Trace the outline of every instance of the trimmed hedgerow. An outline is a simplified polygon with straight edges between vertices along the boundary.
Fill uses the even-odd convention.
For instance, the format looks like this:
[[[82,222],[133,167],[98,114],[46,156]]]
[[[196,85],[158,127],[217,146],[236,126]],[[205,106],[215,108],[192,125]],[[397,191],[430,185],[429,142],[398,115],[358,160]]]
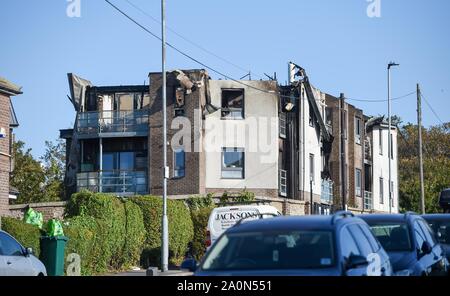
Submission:
[[[161,229],[162,211],[162,200],[160,197],[148,196],[138,196],[130,199],[141,208],[143,215],[146,232],[146,236],[144,244],[144,249],[141,258],[141,263],[145,269],[151,266],[160,266]],[[181,263],[188,248],[189,243],[193,237],[193,226],[189,210],[186,206],[183,201],[172,200],[168,200],[167,208],[169,223],[169,246],[170,264],[177,265]]]
[[[1,217],[1,229],[8,233],[12,236],[21,244],[26,248],[32,248],[35,256],[39,258],[40,248],[40,241],[41,233],[38,227],[24,222],[21,220],[16,219],[7,217]]]
[[[65,221],[63,225],[65,234],[69,239],[66,246],[65,253],[66,259],[68,254],[75,253],[79,255],[81,260],[81,275],[92,275],[107,272],[111,258],[111,247],[108,240],[106,240],[104,234],[108,232],[108,227],[105,221],[88,216],[76,216]]]
[[[124,246],[122,252],[121,260],[118,262],[121,266],[126,268],[139,265],[139,262],[142,251],[142,249],[146,235],[142,211],[138,205],[129,200],[125,200],[124,204],[126,220],[126,230],[125,241]]]
[[[123,248],[125,244],[126,226],[125,208],[122,200],[113,195],[98,193],[93,193],[86,191],[73,194],[66,208],[66,217],[83,216],[89,216],[104,221],[107,228],[102,234],[103,238],[108,242],[107,246],[109,250],[105,251],[110,254],[110,259],[108,263],[112,269],[119,269],[121,264],[120,264]]]
[[[199,262],[204,255],[206,251],[206,244],[205,244],[207,237],[207,227],[209,218],[212,211],[213,207],[198,208],[200,209],[191,210],[191,217],[193,224],[194,230],[194,234],[192,242],[192,255],[196,258]]]

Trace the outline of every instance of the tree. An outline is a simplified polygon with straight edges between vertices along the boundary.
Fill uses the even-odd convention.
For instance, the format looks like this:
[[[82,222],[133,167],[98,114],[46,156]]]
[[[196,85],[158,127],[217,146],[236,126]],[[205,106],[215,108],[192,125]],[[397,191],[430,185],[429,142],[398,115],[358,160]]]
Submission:
[[[422,129],[423,145],[425,203],[427,213],[440,212],[438,201],[439,193],[444,189],[450,187],[450,122],[445,124]],[[399,181],[400,207],[402,211],[411,211],[420,212],[420,190],[419,169],[418,146],[418,126],[410,123],[400,128],[400,133],[398,141],[399,167]]]
[[[40,159],[44,167],[45,181],[44,192],[45,190],[46,199],[51,200],[58,200],[64,197],[64,184],[65,162],[66,155],[65,152],[66,147],[65,143],[62,139],[58,139],[55,143],[48,141],[45,142],[46,150],[44,154]]]
[[[34,159],[31,153],[31,149],[25,149],[25,143],[21,141],[13,142],[13,147],[14,168],[11,174],[10,182],[11,186],[16,187],[19,191],[19,195],[15,203],[25,203],[40,202],[45,200],[43,189],[45,180],[45,174],[40,162]]]

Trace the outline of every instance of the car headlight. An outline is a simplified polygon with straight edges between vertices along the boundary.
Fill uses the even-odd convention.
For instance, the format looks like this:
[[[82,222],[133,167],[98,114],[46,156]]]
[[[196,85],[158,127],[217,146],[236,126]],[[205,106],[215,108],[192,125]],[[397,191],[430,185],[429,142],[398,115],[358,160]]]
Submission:
[[[394,276],[410,276],[411,274],[410,270],[406,269],[405,270],[401,270],[394,273]]]

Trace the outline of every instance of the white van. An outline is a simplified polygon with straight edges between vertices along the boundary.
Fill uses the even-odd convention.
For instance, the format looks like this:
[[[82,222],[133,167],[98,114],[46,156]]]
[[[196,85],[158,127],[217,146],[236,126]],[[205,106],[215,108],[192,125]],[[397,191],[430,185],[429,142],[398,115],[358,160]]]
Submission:
[[[268,205],[251,204],[249,205],[238,205],[215,208],[210,215],[207,227],[207,238],[206,245],[208,250],[220,236],[223,233],[229,228],[235,225],[239,220],[244,219],[247,221],[258,219],[270,218],[276,215],[282,215],[275,207]]]

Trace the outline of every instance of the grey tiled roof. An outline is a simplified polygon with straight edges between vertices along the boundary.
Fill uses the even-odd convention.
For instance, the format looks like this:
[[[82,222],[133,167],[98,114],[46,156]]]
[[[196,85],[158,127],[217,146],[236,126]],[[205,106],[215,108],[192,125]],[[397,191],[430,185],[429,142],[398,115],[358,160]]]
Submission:
[[[21,94],[22,92],[21,90],[22,88],[18,86],[4,78],[0,76],[0,92],[3,91],[8,93],[17,94]]]

